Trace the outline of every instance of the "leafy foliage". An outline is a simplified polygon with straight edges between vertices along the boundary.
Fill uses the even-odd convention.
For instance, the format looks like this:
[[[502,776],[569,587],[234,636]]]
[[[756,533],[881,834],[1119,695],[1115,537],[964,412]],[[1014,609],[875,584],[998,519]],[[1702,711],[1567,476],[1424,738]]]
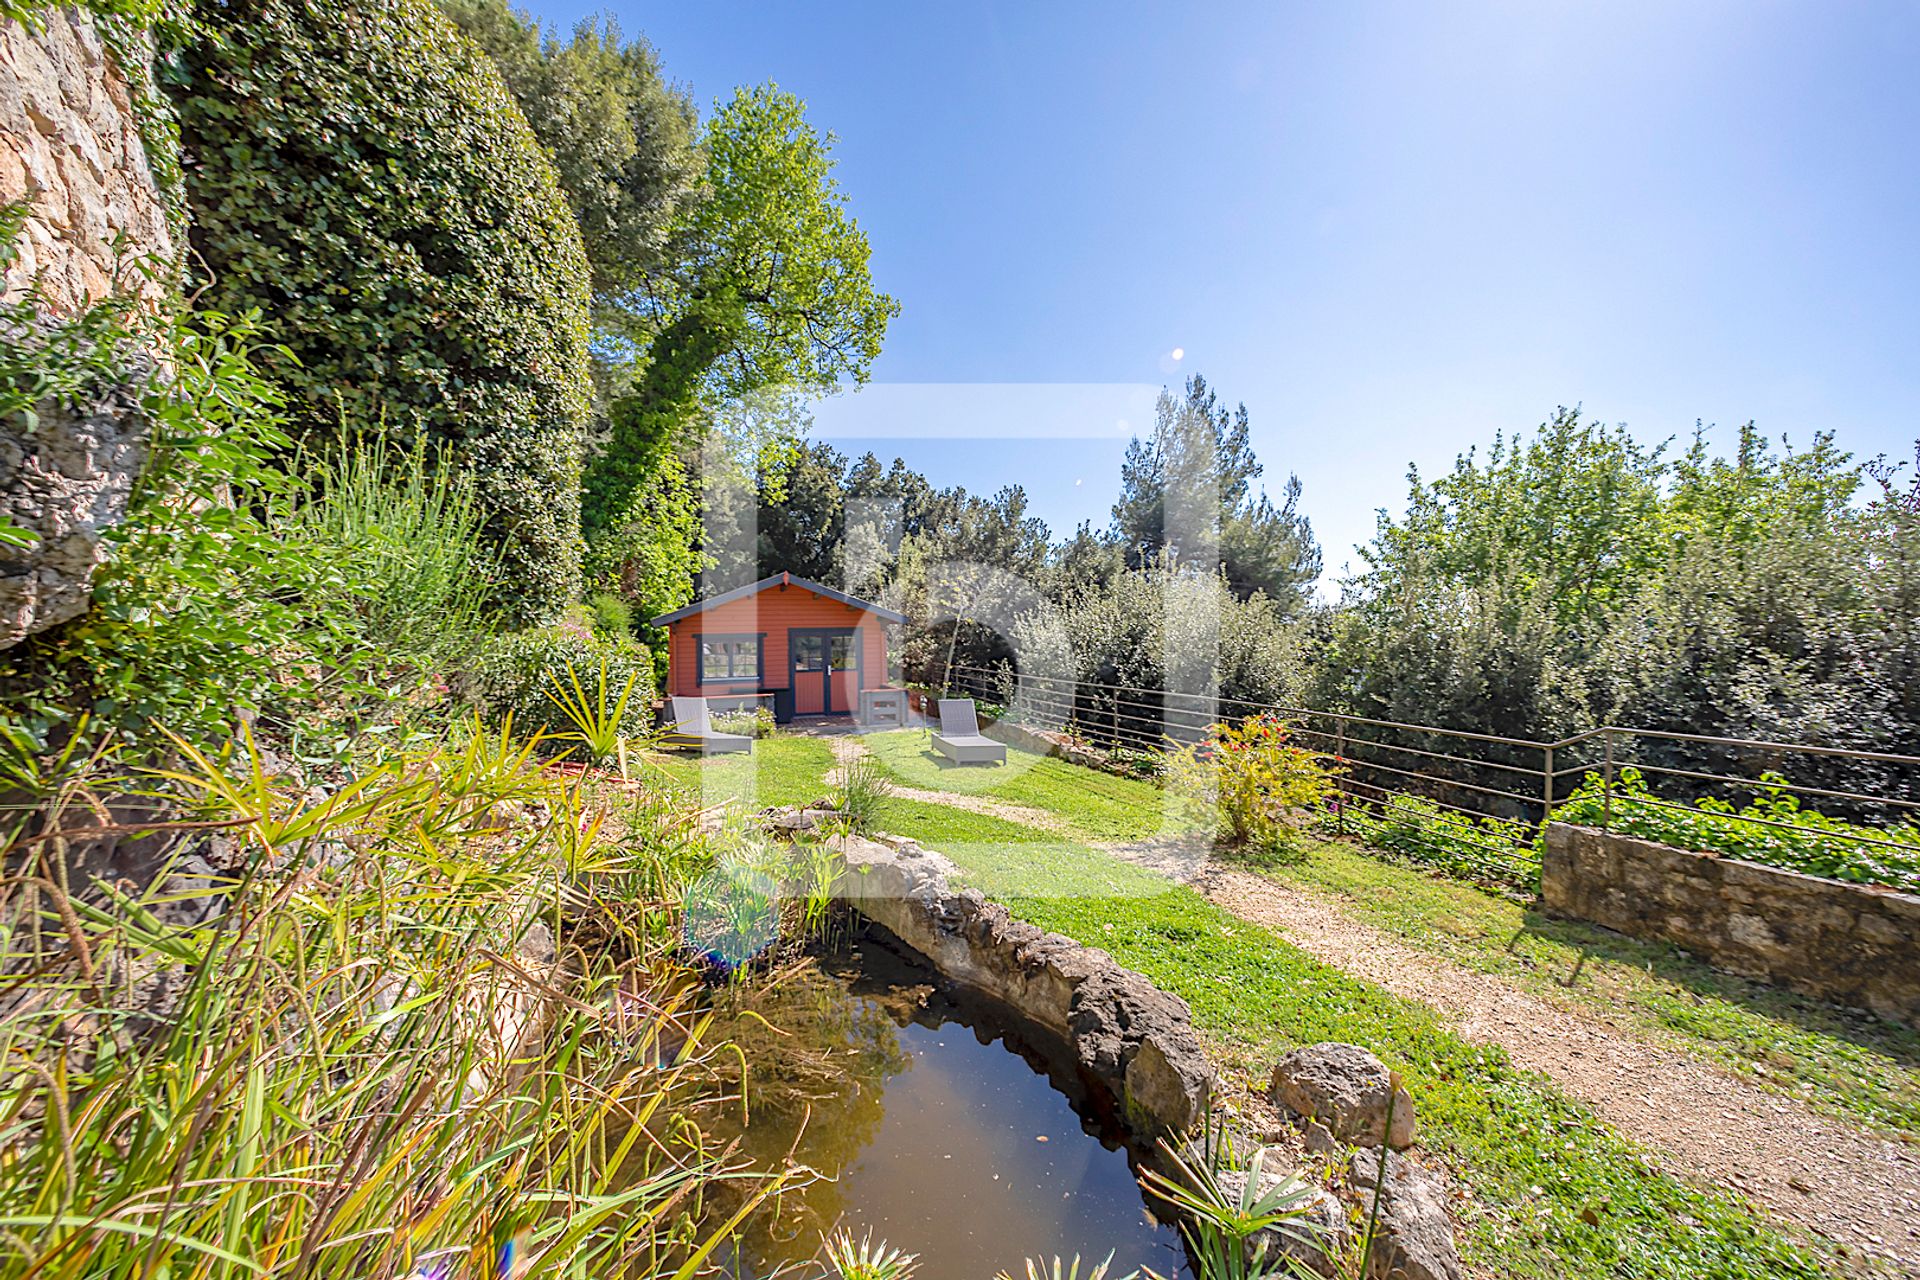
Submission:
[[[494,724],[510,719],[516,733],[531,736],[539,732],[565,741],[582,732],[572,698],[572,672],[586,672],[588,688],[581,696],[590,712],[600,705],[592,687],[597,672],[601,691],[610,694],[610,724],[597,737],[608,745],[604,755],[611,755],[614,737],[639,738],[649,730],[648,710],[654,694],[650,651],[631,638],[604,638],[596,634],[583,612],[575,609],[558,623],[497,636],[470,659],[457,681],[460,692]],[[603,713],[595,721],[609,720]]]
[[[1590,772],[1574,795],[1554,810],[1553,821],[1590,825],[1606,824],[1610,830],[1682,848],[1708,852],[1843,881],[1920,893],[1920,826],[1867,827],[1835,818],[1806,807],[1797,795],[1783,789],[1788,780],[1777,774],[1762,775],[1771,784],[1741,806],[1713,796],[1703,796],[1687,806],[1657,799],[1647,790],[1640,770],[1625,767],[1615,781],[1610,803],[1604,778]]]
[[[1390,794],[1376,805],[1341,801],[1341,829],[1355,834],[1369,846],[1465,879],[1494,883],[1530,893],[1538,888],[1539,866],[1533,847],[1533,825],[1501,818],[1463,813],[1414,794]]]
[[[633,297],[625,321],[636,355],[632,385],[611,404],[609,441],[589,471],[588,528],[612,528],[627,519],[661,449],[704,405],[710,408],[763,388],[787,384],[825,391],[843,380],[864,381],[898,305],[871,285],[868,241],[846,211],[845,199],[832,176],[831,140],[808,123],[798,98],[770,86],[738,92],[709,119],[701,137],[707,170],[673,229],[666,268]]]
[[[472,473],[479,507],[500,550],[500,601],[518,618],[550,617],[578,591],[578,481],[588,405],[586,264],[579,233],[545,159],[491,63],[425,1],[233,0],[201,7],[205,35],[180,52],[174,80],[189,168],[194,248],[208,269],[203,295],[211,306],[236,311],[258,307],[291,358],[273,360],[271,374],[287,390],[290,427],[297,437],[331,436],[342,421],[384,431],[408,446],[424,439],[447,447],[451,463]]]
[[[1122,490],[1113,510],[1113,534],[1132,567],[1154,563],[1172,548],[1181,560],[1212,572],[1216,564],[1241,598],[1263,591],[1291,612],[1304,605],[1304,592],[1319,574],[1322,559],[1307,519],[1297,511],[1302,489],[1296,477],[1290,477],[1280,507],[1252,487],[1263,471],[1251,447],[1249,414],[1243,403],[1231,415],[1202,377],[1190,377],[1180,400],[1164,389],[1157,400],[1153,433],[1130,443],[1122,470]]]
[[[1294,837],[1289,818],[1318,813],[1333,792],[1333,774],[1325,756],[1292,744],[1287,724],[1273,715],[1253,715],[1238,722],[1210,725],[1206,740],[1171,752],[1168,769],[1172,786],[1189,806],[1212,819],[1220,842],[1234,848],[1272,852],[1287,846]]]
[[[185,732],[218,737],[236,716],[311,691],[317,673],[295,662],[280,671],[265,656],[310,629],[295,603],[324,570],[313,557],[279,539],[264,514],[284,502],[290,486],[268,459],[287,443],[276,420],[277,393],[253,365],[250,325],[203,312],[190,322],[169,313],[136,335],[128,316],[106,302],[73,321],[13,329],[1,348],[11,413],[24,418],[39,395],[68,403],[101,380],[130,377],[149,435],[149,458],[130,498],[126,519],[108,534],[108,559],[95,575],[93,610],[74,622],[30,638],[5,652],[0,669],[12,719],[30,738],[50,747],[85,717],[95,733],[115,732],[134,746],[151,739],[151,722],[159,718]],[[145,379],[139,368],[161,358],[171,371],[166,380]],[[340,620],[322,617],[316,623],[324,631]]]

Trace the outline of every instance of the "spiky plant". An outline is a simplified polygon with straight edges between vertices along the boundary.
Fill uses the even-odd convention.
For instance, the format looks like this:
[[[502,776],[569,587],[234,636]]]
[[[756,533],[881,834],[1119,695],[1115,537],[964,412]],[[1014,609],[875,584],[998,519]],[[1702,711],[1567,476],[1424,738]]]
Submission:
[[[823,1249],[829,1276],[836,1280],[907,1280],[918,1268],[918,1256],[887,1245],[884,1240],[874,1240],[870,1229],[856,1241],[850,1230],[842,1229],[824,1242]]]
[[[1111,1251],[1104,1260],[1089,1269],[1083,1278],[1081,1255],[1075,1254],[1070,1263],[1065,1262],[1058,1254],[1049,1259],[1027,1258],[1024,1262],[1024,1280],[1106,1280],[1113,1259]],[[1136,1280],[1140,1273],[1136,1269],[1112,1280]],[[995,1280],[1015,1280],[1009,1272],[1001,1271]]]

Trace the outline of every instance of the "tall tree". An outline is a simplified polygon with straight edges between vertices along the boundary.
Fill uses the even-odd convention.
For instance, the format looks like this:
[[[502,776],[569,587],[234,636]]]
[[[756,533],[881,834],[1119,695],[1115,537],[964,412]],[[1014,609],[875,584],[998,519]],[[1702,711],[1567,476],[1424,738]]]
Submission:
[[[1122,467],[1122,491],[1113,509],[1114,530],[1132,568],[1161,563],[1170,551],[1178,562],[1213,564],[1214,558],[1238,596],[1264,591],[1285,606],[1304,602],[1305,591],[1319,574],[1322,560],[1308,521],[1298,508],[1300,489],[1297,477],[1290,477],[1282,504],[1277,507],[1253,486],[1264,471],[1251,445],[1249,415],[1244,402],[1230,412],[1201,376],[1188,378],[1183,399],[1162,391],[1149,437],[1131,441]]]
[[[739,92],[707,124],[702,141],[707,169],[671,234],[666,266],[622,300],[620,334],[636,352],[631,383],[611,404],[608,441],[588,473],[587,519],[589,531],[606,531],[623,519],[657,441],[697,417],[699,408],[778,384],[824,391],[845,381],[864,382],[898,304],[872,287],[868,240],[847,212],[844,197],[832,175],[831,138],[810,126],[797,97],[768,86]]]

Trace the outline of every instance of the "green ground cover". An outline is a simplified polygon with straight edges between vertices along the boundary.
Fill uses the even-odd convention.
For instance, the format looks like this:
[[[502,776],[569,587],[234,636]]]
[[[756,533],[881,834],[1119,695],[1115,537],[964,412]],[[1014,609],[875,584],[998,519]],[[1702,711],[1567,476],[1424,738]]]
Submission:
[[[1780,1089],[1822,1109],[1909,1134],[1920,1134],[1920,1035],[1897,1025],[1716,972],[1667,945],[1644,943],[1579,922],[1550,919],[1535,908],[1341,844],[1321,844],[1299,861],[1260,868],[1271,879],[1331,898],[1343,913],[1467,967],[1511,979],[1556,1002],[1605,1013],[1680,1044],[1763,1086]]]
[[[702,757],[694,752],[649,752],[635,766],[636,776],[664,775],[677,795],[695,804],[711,805],[727,799],[748,800],[756,807],[803,804],[822,799],[829,790],[824,778],[834,761],[827,741],[812,737],[778,734],[756,741],[751,752]]]
[[[1045,811],[1066,820],[1080,836],[1095,843],[1143,840],[1181,823],[1170,808],[1168,793],[1151,783],[1110,775],[1055,759],[1009,748],[1006,767],[954,766],[935,755],[924,730],[906,730],[866,736],[862,741],[892,777],[910,788],[989,797]]]

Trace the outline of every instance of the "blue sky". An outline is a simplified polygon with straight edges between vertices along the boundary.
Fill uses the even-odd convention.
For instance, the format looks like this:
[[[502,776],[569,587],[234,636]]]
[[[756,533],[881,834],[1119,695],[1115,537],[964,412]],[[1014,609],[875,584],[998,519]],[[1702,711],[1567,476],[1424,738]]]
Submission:
[[[1089,400],[1089,418],[1121,417],[1112,404],[1196,370],[1249,410],[1272,488],[1296,471],[1333,572],[1372,531],[1375,507],[1401,505],[1410,461],[1430,474],[1465,449],[1575,403],[1648,439],[1754,419],[1772,436],[1831,430],[1856,454],[1911,453],[1920,375],[1920,5],[1884,3],[1414,4],[689,4],[661,7],[543,1],[533,11],[560,26],[603,10],[656,43],[667,71],[707,104],[735,85],[777,80],[838,136],[839,176],[874,247],[874,276],[904,304],[873,376],[886,384],[1112,384]],[[1124,441],[1109,427],[1030,440],[1003,429],[976,441],[906,430],[870,445],[974,490],[1021,482],[1057,530],[1107,516]],[[878,432],[938,391],[893,389],[885,407],[827,406],[824,433]]]

